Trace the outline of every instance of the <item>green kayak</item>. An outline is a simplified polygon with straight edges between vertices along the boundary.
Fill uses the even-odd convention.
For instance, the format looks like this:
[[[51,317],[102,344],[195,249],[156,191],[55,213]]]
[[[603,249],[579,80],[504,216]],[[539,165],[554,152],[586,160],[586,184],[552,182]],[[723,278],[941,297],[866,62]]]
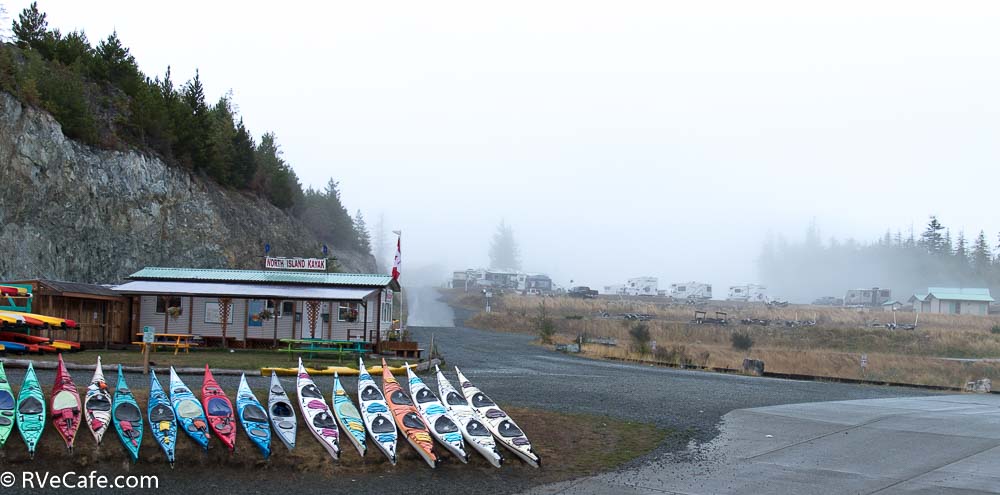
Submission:
[[[30,363],[21,389],[18,395],[16,421],[18,429],[28,448],[29,455],[33,458],[37,444],[44,429],[46,413],[44,397],[32,365]]]
[[[143,427],[143,421],[140,409],[128,386],[123,373],[121,364],[118,368],[118,381],[113,400],[112,415],[116,431],[122,443],[126,448],[133,462],[138,461],[138,454],[142,439]]]
[[[13,394],[5,373],[2,362],[0,362],[0,447],[3,447],[11,432],[14,426],[16,401]]]

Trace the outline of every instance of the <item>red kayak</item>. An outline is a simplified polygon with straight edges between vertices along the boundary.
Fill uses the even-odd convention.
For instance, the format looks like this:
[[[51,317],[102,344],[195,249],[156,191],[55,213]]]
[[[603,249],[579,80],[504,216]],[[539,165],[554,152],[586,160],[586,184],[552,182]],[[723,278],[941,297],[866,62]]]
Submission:
[[[58,360],[58,366],[50,403],[52,420],[55,427],[64,440],[67,448],[72,452],[75,437],[81,421],[82,405],[78,391],[67,370],[60,353]]]
[[[206,363],[202,392],[202,402],[210,427],[215,434],[231,451],[235,449],[236,425],[232,403],[215,380],[207,364]]]
[[[31,344],[48,344],[51,339],[44,337],[34,336],[19,332],[4,331],[0,331],[0,338],[17,342],[23,342]]]

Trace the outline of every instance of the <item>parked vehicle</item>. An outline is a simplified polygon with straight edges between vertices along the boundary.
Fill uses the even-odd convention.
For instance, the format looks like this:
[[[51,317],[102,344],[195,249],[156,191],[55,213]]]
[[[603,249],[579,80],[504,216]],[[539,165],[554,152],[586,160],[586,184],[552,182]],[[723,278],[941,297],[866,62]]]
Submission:
[[[586,286],[579,286],[570,288],[567,292],[568,297],[586,298],[596,298],[598,295],[598,291],[591,289]]]

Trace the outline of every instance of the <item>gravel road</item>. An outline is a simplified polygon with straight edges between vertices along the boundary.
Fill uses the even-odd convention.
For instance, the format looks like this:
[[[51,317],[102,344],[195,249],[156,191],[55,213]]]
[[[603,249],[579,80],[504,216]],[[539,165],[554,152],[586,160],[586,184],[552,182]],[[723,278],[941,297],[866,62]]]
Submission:
[[[449,378],[454,378],[452,366],[457,365],[467,377],[500,404],[599,415],[651,423],[677,432],[655,451],[631,464],[655,462],[662,455],[684,449],[689,439],[702,443],[715,437],[721,416],[735,409],[801,402],[928,395],[926,390],[758,378],[615,363],[559,354],[531,344],[533,336],[493,332],[452,326],[453,311],[438,300],[434,289],[411,290],[410,309],[421,312],[411,319],[438,326],[410,327],[417,339],[426,345],[432,337],[447,360]],[[414,466],[398,466],[391,472],[366,478],[345,479],[298,473],[292,481],[261,471],[239,478],[206,480],[199,475],[211,475],[211,470],[165,472],[161,477],[159,493],[177,494],[223,492],[285,494],[294,482],[293,493],[439,493],[446,490],[461,493],[516,493],[535,485],[529,469],[474,470],[432,470]],[[235,391],[239,377],[217,377],[227,391]],[[192,388],[200,387],[200,377],[192,376],[184,378]],[[21,370],[10,370],[9,376],[15,384],[21,380]],[[266,388],[263,377],[252,379],[254,388]],[[42,372],[41,383],[52,383],[52,373]],[[128,378],[137,389],[143,381],[139,375]],[[327,389],[333,378],[321,377],[320,386]],[[344,386],[352,390],[357,382],[348,378]],[[285,389],[295,389],[289,377]],[[140,463],[135,471],[145,472]]]

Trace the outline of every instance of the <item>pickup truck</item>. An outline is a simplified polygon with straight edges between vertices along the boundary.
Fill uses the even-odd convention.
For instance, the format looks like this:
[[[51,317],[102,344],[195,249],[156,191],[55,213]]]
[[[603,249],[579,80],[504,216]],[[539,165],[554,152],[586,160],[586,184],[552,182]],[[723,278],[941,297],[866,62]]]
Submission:
[[[598,294],[598,290],[593,290],[586,286],[579,286],[570,288],[567,292],[568,297],[584,298],[597,298]]]

